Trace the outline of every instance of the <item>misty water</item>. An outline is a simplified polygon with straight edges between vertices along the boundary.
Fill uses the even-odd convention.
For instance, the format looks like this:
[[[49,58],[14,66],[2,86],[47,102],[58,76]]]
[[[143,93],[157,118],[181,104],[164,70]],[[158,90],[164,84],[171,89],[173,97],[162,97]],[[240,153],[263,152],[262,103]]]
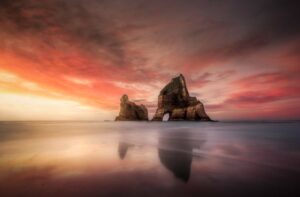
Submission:
[[[244,123],[240,122],[0,122],[0,196],[264,196],[268,195],[277,196],[296,196],[300,181],[300,122],[292,122]]]

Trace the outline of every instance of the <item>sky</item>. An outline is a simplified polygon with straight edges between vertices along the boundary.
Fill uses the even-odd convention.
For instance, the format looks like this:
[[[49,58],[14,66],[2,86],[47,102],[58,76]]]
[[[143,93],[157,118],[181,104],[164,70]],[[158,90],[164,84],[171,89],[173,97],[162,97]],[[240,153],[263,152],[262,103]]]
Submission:
[[[146,105],[152,118],[157,106],[157,97],[161,89],[174,77],[181,73],[185,76],[190,95],[195,96],[202,102],[211,118],[219,120],[283,120],[300,119],[300,22],[299,1],[259,0],[246,1],[234,0],[215,1],[211,0],[152,0],[38,0],[0,0],[0,120],[112,120],[118,114],[120,97],[126,93],[133,102]]]

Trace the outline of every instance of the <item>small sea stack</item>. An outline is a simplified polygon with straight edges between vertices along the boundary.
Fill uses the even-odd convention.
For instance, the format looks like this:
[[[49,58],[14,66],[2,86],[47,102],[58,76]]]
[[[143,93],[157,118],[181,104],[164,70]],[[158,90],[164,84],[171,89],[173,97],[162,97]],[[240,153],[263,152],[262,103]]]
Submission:
[[[131,101],[129,101],[129,99],[127,95],[126,94],[122,96],[120,100],[120,110],[119,114],[115,119],[115,121],[148,121],[148,112],[147,108],[143,105],[138,105]]]

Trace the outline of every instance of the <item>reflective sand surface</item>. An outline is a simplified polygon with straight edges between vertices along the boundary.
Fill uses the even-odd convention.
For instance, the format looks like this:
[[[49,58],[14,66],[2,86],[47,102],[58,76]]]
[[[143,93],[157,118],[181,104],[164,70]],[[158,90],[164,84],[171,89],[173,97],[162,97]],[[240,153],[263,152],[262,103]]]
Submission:
[[[0,196],[264,196],[268,195],[281,196],[297,196],[300,180],[300,124],[296,122],[282,123],[220,123],[168,122],[164,123],[154,122],[12,122],[1,122],[0,129]]]

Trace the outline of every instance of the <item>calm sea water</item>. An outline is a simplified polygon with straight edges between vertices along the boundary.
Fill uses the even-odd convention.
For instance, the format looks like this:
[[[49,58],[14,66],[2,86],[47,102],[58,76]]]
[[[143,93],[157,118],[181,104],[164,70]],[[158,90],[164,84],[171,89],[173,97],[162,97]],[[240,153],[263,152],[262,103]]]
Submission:
[[[0,122],[0,196],[143,196],[247,196],[296,196],[300,186],[300,122],[250,123],[241,123],[219,122],[215,123],[197,122]]]

